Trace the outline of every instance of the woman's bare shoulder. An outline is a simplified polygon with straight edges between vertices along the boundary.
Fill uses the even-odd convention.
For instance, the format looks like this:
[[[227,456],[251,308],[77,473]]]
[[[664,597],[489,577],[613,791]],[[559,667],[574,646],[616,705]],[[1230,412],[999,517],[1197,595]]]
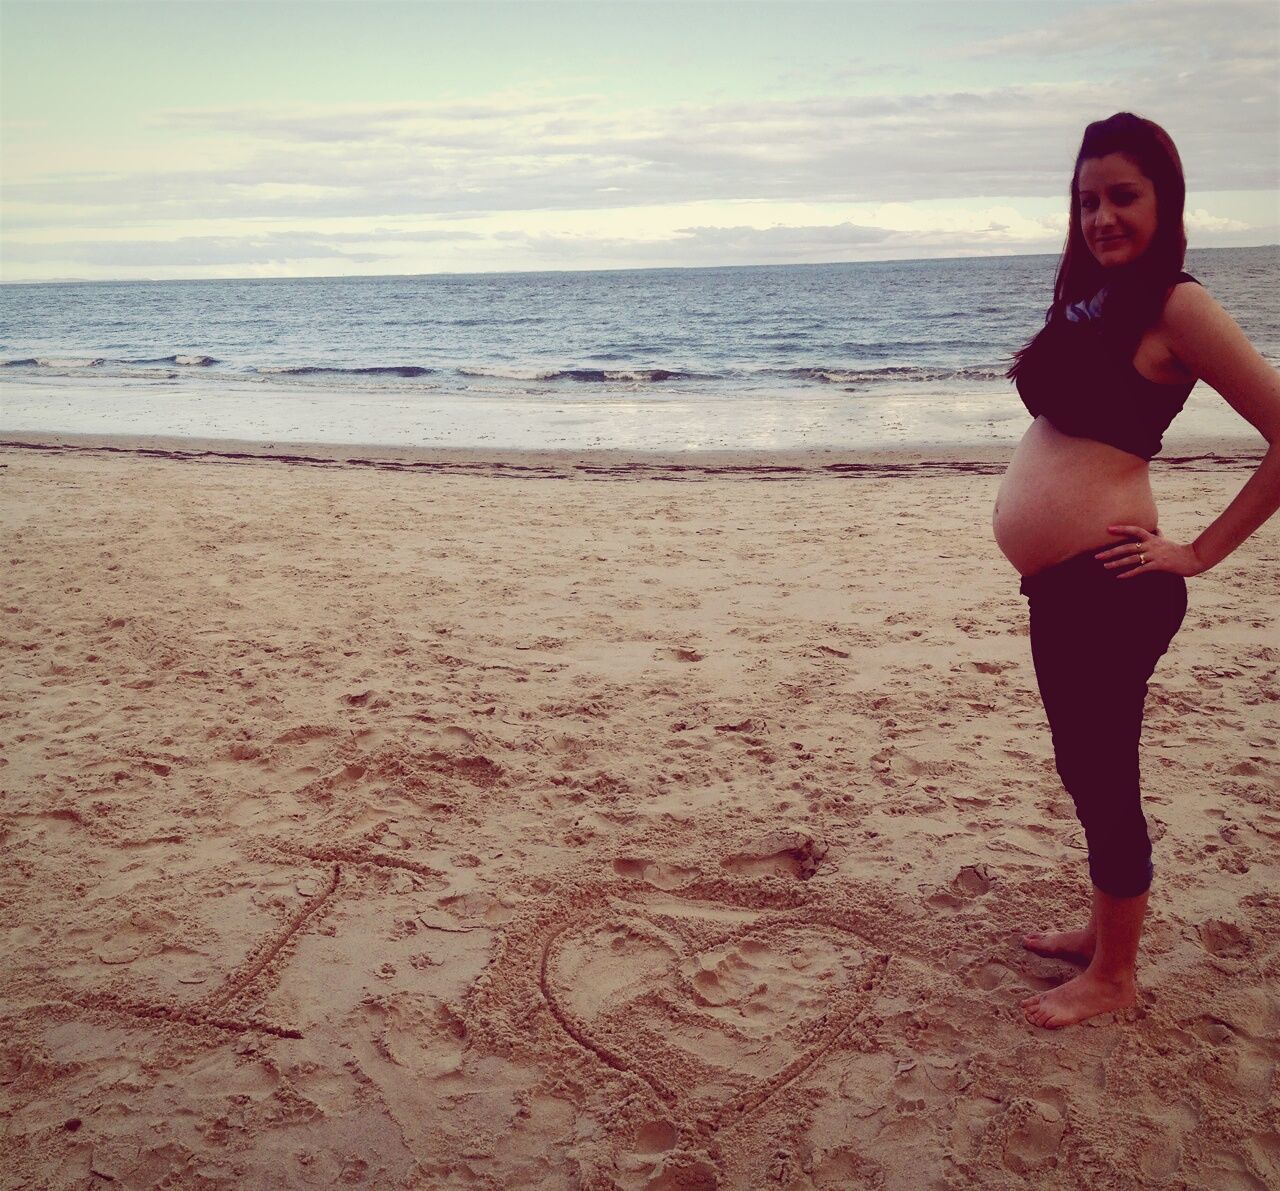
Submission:
[[[1167,294],[1164,310],[1166,318],[1172,311],[1176,312],[1186,308],[1202,309],[1208,304],[1220,307],[1203,283],[1185,274],[1174,282]]]
[[[1203,286],[1186,282],[1176,285],[1168,296],[1160,320],[1162,336],[1173,354],[1190,375],[1207,382],[1270,442],[1280,441],[1280,373],[1262,357],[1233,318]]]

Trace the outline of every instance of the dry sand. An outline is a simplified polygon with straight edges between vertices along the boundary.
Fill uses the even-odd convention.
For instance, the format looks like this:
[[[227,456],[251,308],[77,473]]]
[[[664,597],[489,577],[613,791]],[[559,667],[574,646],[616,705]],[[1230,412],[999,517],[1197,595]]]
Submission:
[[[1143,771],[1157,870],[1135,1010],[1055,1033],[1028,1026],[1017,1003],[1073,971],[1019,947],[1020,929],[1082,923],[1088,892],[1081,832],[1053,768],[1015,576],[990,539],[988,520],[1006,449],[937,456],[828,453],[647,459],[290,448],[125,442],[32,437],[0,447],[5,543],[0,1042],[0,1162],[5,1186],[648,1188],[1260,1187],[1280,1185],[1276,980],[1280,980],[1280,623],[1280,525],[1272,523],[1191,586],[1191,611],[1150,687]],[[1239,491],[1261,451],[1235,443],[1210,454],[1173,454],[1152,467],[1165,533],[1187,541]]]

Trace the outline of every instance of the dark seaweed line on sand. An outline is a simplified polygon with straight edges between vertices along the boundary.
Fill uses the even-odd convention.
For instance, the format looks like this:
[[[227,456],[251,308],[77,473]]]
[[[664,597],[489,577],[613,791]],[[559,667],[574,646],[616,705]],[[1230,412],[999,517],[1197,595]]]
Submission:
[[[1007,468],[1007,461],[922,459],[909,462],[860,462],[817,464],[810,466],[628,462],[611,465],[572,460],[561,464],[519,464],[500,461],[403,461],[357,457],[331,458],[285,453],[194,450],[25,442],[0,439],[0,448],[53,452],[110,453],[187,462],[269,463],[330,468],[358,467],[384,471],[482,475],[496,478],[533,479],[659,480],[689,482],[728,478],[754,480],[831,479],[903,475],[963,474],[1000,475]],[[1167,456],[1157,462],[1185,471],[1213,471],[1226,467],[1239,469],[1255,467],[1260,452]]]

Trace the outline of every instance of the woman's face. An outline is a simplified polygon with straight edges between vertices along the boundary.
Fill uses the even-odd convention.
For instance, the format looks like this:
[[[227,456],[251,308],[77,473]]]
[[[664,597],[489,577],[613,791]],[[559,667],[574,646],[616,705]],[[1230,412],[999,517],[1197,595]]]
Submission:
[[[1130,158],[1120,152],[1097,158],[1086,158],[1081,164],[1078,180],[1081,231],[1088,246],[1099,264],[1105,267],[1127,264],[1139,258],[1149,245],[1157,230],[1157,209],[1154,185]]]

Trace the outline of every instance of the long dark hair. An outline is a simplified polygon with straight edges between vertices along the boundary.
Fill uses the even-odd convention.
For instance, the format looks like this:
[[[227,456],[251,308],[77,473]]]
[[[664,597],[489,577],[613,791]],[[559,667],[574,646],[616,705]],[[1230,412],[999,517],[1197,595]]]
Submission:
[[[1045,315],[1046,326],[1061,315],[1068,304],[1092,297],[1104,285],[1108,288],[1103,326],[1114,343],[1131,353],[1141,335],[1157,320],[1168,292],[1183,267],[1187,243],[1184,226],[1185,182],[1179,154],[1167,131],[1154,122],[1128,112],[1119,112],[1104,120],[1091,123],[1085,129],[1071,180],[1069,230],[1055,279],[1054,300]],[[1079,179],[1083,161],[1121,152],[1153,183],[1156,201],[1157,225],[1153,238],[1139,259],[1127,265],[1103,269],[1084,240],[1080,222]],[[1006,376],[1015,380],[1022,365],[1045,335],[1044,327],[1016,354]]]

